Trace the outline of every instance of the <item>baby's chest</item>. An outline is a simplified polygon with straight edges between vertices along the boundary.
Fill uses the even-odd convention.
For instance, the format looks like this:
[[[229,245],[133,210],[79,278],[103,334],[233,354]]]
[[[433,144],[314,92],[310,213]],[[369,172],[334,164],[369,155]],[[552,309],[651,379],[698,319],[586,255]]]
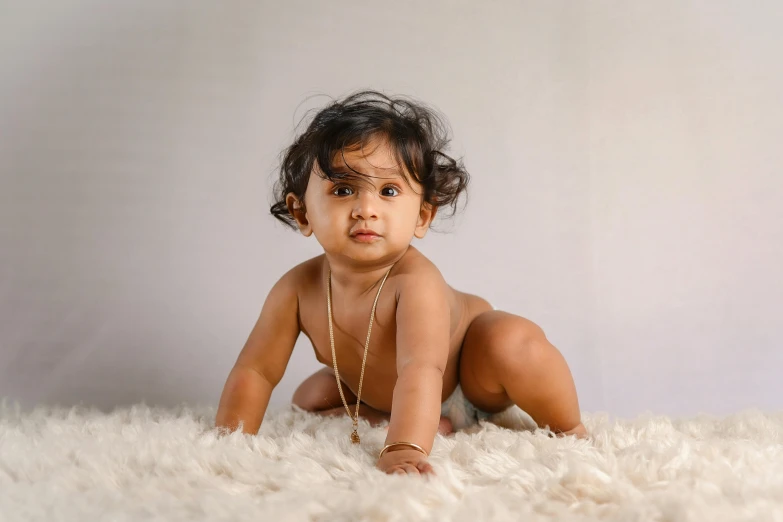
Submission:
[[[334,351],[341,376],[347,382],[358,380],[361,373],[362,361],[367,347],[366,368],[372,368],[375,376],[383,375],[396,376],[396,323],[394,311],[386,303],[379,301],[373,323],[370,330],[370,314],[371,306],[340,307],[334,306],[332,313],[331,337],[326,307],[300,306],[300,318],[302,330],[311,342],[318,361],[329,366],[333,365],[332,351]]]

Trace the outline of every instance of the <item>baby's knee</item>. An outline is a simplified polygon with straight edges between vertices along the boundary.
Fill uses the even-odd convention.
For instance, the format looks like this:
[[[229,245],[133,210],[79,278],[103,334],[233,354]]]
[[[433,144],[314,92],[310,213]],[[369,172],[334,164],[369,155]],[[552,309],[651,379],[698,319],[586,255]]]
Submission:
[[[303,381],[295,391],[292,397],[292,403],[297,406],[305,410],[314,412],[333,408],[341,405],[342,401],[336,385],[336,380],[332,368],[323,368]],[[354,395],[343,384],[343,391],[347,401],[355,403],[356,399]]]
[[[323,390],[326,376],[318,372],[303,381],[294,392],[292,398],[291,403],[307,411],[317,411],[325,408]]]
[[[295,391],[291,399],[292,404],[307,411],[317,411],[316,405],[313,400],[312,394],[306,385],[306,383],[302,383]]]

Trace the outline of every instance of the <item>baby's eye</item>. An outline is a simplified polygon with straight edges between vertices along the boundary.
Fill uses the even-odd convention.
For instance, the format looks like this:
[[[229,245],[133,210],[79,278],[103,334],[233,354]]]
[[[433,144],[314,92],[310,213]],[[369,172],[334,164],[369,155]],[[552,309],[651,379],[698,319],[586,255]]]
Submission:
[[[392,186],[386,186],[381,190],[381,194],[384,196],[395,196],[399,194],[399,190],[396,187]]]
[[[332,192],[334,195],[341,196],[345,196],[352,195],[353,191],[350,187],[346,186],[339,186],[335,188],[334,188]]]

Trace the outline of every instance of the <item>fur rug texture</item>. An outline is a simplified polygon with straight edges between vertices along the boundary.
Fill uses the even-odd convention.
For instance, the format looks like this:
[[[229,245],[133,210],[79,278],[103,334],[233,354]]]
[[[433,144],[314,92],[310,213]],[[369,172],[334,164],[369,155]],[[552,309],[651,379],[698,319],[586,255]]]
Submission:
[[[257,437],[235,433],[220,438],[213,428],[214,408],[155,409],[142,404],[105,413],[95,409],[39,407],[27,412],[5,401],[0,406],[0,521],[112,520],[315,521],[371,520],[378,521],[445,520],[469,521],[522,520],[528,521],[571,520],[662,521],[783,520],[783,414],[750,410],[722,418],[703,416],[679,420],[647,414],[632,420],[612,419],[606,414],[583,414],[583,422],[591,433],[591,439],[551,438],[545,430],[513,430],[485,422],[447,437],[438,436],[430,459],[438,474],[432,479],[385,475],[374,467],[386,430],[361,421],[362,444],[356,447],[349,442],[350,422],[347,417],[324,418],[290,407],[268,414]]]

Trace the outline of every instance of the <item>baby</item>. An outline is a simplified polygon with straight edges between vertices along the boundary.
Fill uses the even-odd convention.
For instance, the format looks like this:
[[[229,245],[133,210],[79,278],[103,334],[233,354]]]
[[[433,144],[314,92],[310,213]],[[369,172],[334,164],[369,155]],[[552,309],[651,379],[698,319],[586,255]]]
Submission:
[[[388,473],[433,474],[427,459],[437,432],[446,434],[465,425],[465,411],[473,422],[516,405],[529,414],[536,423],[560,435],[586,436],[573,379],[563,355],[549,342],[541,328],[526,318],[494,309],[485,299],[449,287],[437,267],[411,244],[412,239],[424,237],[437,213],[444,207],[455,209],[459,195],[465,191],[469,177],[462,165],[443,152],[449,141],[444,123],[432,109],[404,98],[392,98],[374,91],[360,91],[319,111],[304,133],[285,151],[271,214],[308,237],[313,234],[325,252],[292,268],[277,281],[266,298],[259,318],[228,377],[217,411],[216,427],[257,434],[273,389],[281,380],[300,331],[310,339],[317,359],[327,366],[303,381],[293,396],[294,405],[322,415],[349,414],[353,420],[352,440],[359,443],[358,422],[359,415],[374,424],[389,421],[385,446],[378,459],[377,468]]]

